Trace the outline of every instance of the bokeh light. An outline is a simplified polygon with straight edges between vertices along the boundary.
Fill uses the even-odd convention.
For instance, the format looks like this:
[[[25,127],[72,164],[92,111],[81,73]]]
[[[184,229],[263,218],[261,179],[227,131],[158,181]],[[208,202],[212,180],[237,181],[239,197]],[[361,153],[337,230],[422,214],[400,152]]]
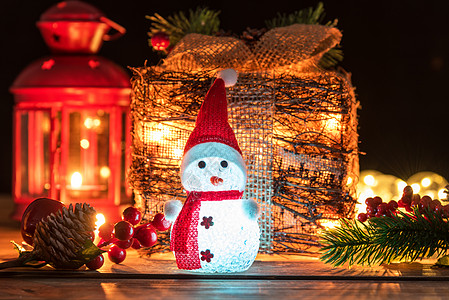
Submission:
[[[401,198],[404,187],[408,185],[412,186],[414,193],[422,196],[427,195],[434,199],[438,199],[444,203],[442,204],[449,204],[449,199],[447,199],[446,186],[448,185],[448,181],[438,174],[431,172],[421,172],[412,176],[405,181],[392,175],[387,175],[375,170],[365,170],[360,172],[360,176],[361,180],[358,182],[357,189],[358,203],[356,206],[356,212],[363,212],[366,210],[365,199],[369,197],[379,196],[386,202],[393,200],[398,200]]]

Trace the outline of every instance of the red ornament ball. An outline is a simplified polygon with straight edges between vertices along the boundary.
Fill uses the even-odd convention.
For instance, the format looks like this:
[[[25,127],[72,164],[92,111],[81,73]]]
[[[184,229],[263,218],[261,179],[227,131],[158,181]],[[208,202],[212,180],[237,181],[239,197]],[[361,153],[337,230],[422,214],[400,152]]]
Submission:
[[[169,38],[169,37],[166,33],[162,32],[157,32],[159,33],[155,33],[151,38],[151,42],[152,46],[155,50],[162,51],[167,49],[170,43]]]
[[[51,214],[60,211],[65,205],[59,201],[47,198],[38,198],[29,204],[22,216],[21,225],[21,234],[24,241],[29,245],[33,245],[33,241],[36,225],[42,220]]]
[[[124,261],[126,257],[126,250],[125,250],[121,248],[116,245],[114,245],[110,247],[108,251],[108,256],[111,262],[118,264]]]
[[[104,263],[104,256],[101,254],[86,264],[87,267],[91,270],[96,270],[102,267]]]
[[[120,221],[115,224],[114,229],[114,234],[117,239],[124,241],[130,240],[133,236],[134,232],[134,228],[132,224],[127,221]]]
[[[122,214],[122,219],[125,221],[127,221],[133,225],[137,225],[140,222],[142,214],[137,208],[133,207],[129,207],[125,209]]]
[[[152,222],[151,221],[151,225],[159,231],[165,231],[169,229],[170,229],[172,222],[168,221],[162,213],[159,213],[155,215]]]

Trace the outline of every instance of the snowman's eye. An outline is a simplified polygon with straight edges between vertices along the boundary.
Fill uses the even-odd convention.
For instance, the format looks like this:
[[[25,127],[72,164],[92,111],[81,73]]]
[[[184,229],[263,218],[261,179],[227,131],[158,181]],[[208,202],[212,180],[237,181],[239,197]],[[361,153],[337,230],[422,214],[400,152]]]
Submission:
[[[206,167],[206,163],[204,161],[200,161],[198,164],[198,166],[201,170],[202,169]]]
[[[228,167],[228,162],[224,160],[220,162],[221,167],[226,168]]]

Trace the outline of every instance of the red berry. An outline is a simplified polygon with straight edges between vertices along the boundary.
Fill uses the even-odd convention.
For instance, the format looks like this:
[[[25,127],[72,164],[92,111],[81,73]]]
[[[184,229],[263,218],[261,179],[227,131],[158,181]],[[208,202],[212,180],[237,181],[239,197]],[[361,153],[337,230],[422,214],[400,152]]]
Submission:
[[[155,229],[151,226],[149,227],[143,228],[138,231],[135,236],[135,237],[140,243],[143,247],[150,247],[154,245],[157,241],[157,235]]]
[[[123,211],[122,218],[125,221],[127,221],[133,225],[137,225],[140,222],[142,214],[137,208],[133,207],[128,207]]]
[[[104,263],[104,256],[101,254],[86,264],[87,267],[91,270],[96,270],[102,267]]]
[[[398,202],[398,207],[404,208],[405,206],[405,204],[401,198]]]
[[[383,213],[379,211],[375,214],[375,217],[380,217],[385,216],[385,213]]]
[[[403,195],[401,199],[405,206],[410,206],[412,202],[412,197],[410,196]]]
[[[441,202],[437,199],[434,199],[430,204],[431,209],[436,210],[434,209],[438,206],[441,206]]]
[[[445,217],[449,217],[449,204],[445,205],[444,205],[442,209],[443,213],[444,218]]]
[[[410,205],[406,205],[405,208],[406,211],[409,212],[413,212],[413,210]]]
[[[143,247],[139,241],[138,242],[137,238],[133,238],[133,244],[131,246],[132,248],[138,250],[136,249],[141,249]]]
[[[377,208],[377,206],[379,206],[383,201],[381,197],[377,196],[376,195],[373,199],[373,207]]]
[[[413,193],[413,191],[412,187],[407,185],[408,186],[404,187],[403,192],[403,196],[412,197]]]
[[[111,239],[113,237],[114,225],[111,223],[105,223],[99,227],[98,231],[98,236],[106,241]]]
[[[365,202],[366,206],[374,206],[373,203],[373,198],[371,197],[367,197],[369,198],[366,198]]]
[[[116,223],[114,227],[114,234],[117,239],[124,241],[128,240],[132,238],[134,233],[134,228],[132,224],[127,221],[120,221]]]
[[[392,200],[388,202],[388,208],[387,210],[391,211],[395,211],[398,207],[398,203],[394,200]]]
[[[126,257],[126,250],[122,249],[116,245],[114,245],[110,247],[108,251],[108,256],[110,260],[111,261],[117,264],[118,264],[124,261]]]
[[[443,207],[440,203],[439,205],[436,205],[434,209],[435,212],[438,213],[442,214],[443,212]]]
[[[115,238],[112,238],[108,240],[100,239],[100,240],[97,245],[97,247],[101,248],[104,247],[108,246],[116,242],[117,241],[119,240]]]
[[[377,209],[371,206],[368,206],[366,209],[366,213],[370,215],[375,215],[377,213]]]
[[[151,223],[145,223],[140,225],[135,227],[134,230],[134,234],[135,236],[138,232],[140,230],[144,228],[151,227],[153,227]]]
[[[412,202],[419,203],[421,199],[420,195],[418,194],[413,194],[412,197]]]
[[[359,218],[357,219],[361,222],[365,222],[366,221],[368,217],[367,218],[367,214],[363,213],[359,213],[357,218]]]
[[[172,223],[170,221],[166,220],[164,214],[160,213],[159,213],[155,215],[152,222],[151,221],[152,226],[156,228],[159,231],[165,231],[169,229],[170,229]]]
[[[22,216],[21,225],[21,234],[24,241],[29,245],[33,245],[34,231],[35,233],[36,226],[40,221],[48,216],[52,213],[55,213],[61,210],[65,205],[59,201],[54,200],[46,198],[38,198],[29,204],[25,210]]]
[[[382,214],[386,214],[384,213],[386,212],[388,208],[388,204],[386,203],[383,203],[379,204],[377,208],[378,212],[378,213]]]
[[[114,244],[121,248],[122,249],[128,249],[133,244],[134,238],[132,238],[130,239],[125,241],[119,240],[114,241]]]

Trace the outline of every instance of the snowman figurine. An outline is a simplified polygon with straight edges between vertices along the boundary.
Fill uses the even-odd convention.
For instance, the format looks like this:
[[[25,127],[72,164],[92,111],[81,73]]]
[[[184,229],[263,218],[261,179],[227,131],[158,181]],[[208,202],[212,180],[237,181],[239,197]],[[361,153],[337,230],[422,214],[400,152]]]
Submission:
[[[246,167],[234,133],[228,122],[227,104],[225,86],[233,86],[237,79],[237,73],[231,69],[227,69],[220,72],[207,94],[198,114],[194,129],[185,146],[180,172],[182,184],[187,193],[187,198],[183,205],[177,200],[166,203],[164,210],[167,219],[174,221],[171,231],[171,249],[174,253],[179,269],[213,273],[217,272],[224,273],[245,271],[251,266],[259,250],[258,204],[254,201],[242,199],[243,192],[246,184]]]

